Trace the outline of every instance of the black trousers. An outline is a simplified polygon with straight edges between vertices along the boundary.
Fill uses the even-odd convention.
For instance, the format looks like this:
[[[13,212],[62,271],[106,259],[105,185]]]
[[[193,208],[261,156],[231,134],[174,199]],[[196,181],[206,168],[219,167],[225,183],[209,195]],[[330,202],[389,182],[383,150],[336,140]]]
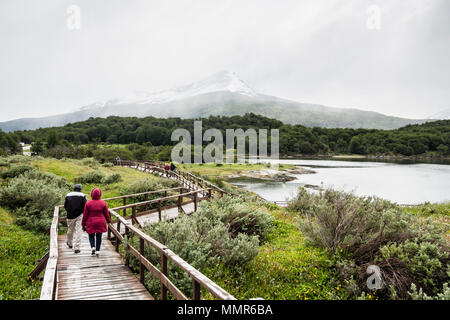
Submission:
[[[102,233],[97,233],[93,234],[89,234],[89,241],[92,249],[93,248],[95,247],[96,251],[100,251],[101,244],[102,240]]]

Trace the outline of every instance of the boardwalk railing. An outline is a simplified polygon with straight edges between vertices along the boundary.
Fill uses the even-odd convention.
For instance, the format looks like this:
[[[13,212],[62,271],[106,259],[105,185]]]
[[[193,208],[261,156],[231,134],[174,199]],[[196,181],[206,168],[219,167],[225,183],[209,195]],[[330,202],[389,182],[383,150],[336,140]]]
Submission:
[[[194,205],[194,212],[196,212],[198,208],[199,201],[203,200],[207,200],[211,198],[211,189],[202,189],[194,191],[183,193],[186,188],[174,188],[180,190],[179,194],[164,197],[126,205],[117,207],[112,209],[116,211],[123,210],[123,218],[126,219],[126,210],[131,208],[132,212],[130,219],[131,219],[133,223],[140,225],[136,218],[140,216],[147,215],[153,213],[158,212],[159,221],[162,221],[162,211],[174,208],[178,208],[178,211],[185,213],[183,207],[188,204],[193,203]],[[151,204],[157,204],[157,207],[154,209],[144,211],[137,213],[137,208],[142,207],[146,207]],[[176,200],[176,204],[169,204],[175,200]],[[120,231],[120,221],[118,221],[118,227]],[[190,200],[184,201],[185,198]]]
[[[116,251],[119,251],[119,243],[124,244],[128,253],[132,255],[139,261],[140,281],[144,284],[145,274],[145,270],[150,271],[160,282],[160,296],[161,300],[166,300],[168,291],[178,300],[187,300],[186,295],[182,292],[172,283],[168,277],[168,271],[167,264],[169,260],[189,275],[192,280],[192,300],[200,300],[201,296],[201,286],[209,292],[215,297],[222,300],[235,300],[235,298],[181,258],[168,248],[143,232],[134,226],[113,210],[110,210],[110,214],[116,218],[119,226],[123,224],[125,228],[125,236],[121,235],[119,227],[116,229],[111,222],[108,226],[108,234],[114,234],[116,241]],[[145,244],[149,245],[158,251],[160,255],[160,270],[155,266],[144,256]],[[129,241],[124,241],[125,238],[127,240],[136,235],[139,239],[139,249],[134,248]],[[126,263],[128,266],[129,262],[127,257]]]
[[[46,269],[44,277],[41,291],[40,300],[52,300],[55,298],[57,279],[57,273],[58,251],[58,232],[59,216],[59,212],[60,206],[55,206],[54,213],[50,230],[50,243],[49,256],[47,262]]]
[[[177,169],[174,171],[164,169],[164,163],[157,161],[121,161],[119,165],[124,166],[133,167],[139,169],[145,172],[157,172],[166,177],[175,179],[181,182],[188,188],[192,190],[195,188],[210,189],[222,196],[225,194],[229,196],[238,196],[227,191],[207,181],[188,172]]]

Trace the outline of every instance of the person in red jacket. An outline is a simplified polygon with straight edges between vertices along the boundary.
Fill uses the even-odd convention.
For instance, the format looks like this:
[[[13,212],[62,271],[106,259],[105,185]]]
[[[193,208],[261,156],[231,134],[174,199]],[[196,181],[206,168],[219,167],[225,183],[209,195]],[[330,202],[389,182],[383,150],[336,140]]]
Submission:
[[[101,200],[101,196],[102,194],[100,188],[96,188],[92,190],[91,195],[92,200],[88,201],[85,206],[82,221],[82,225],[83,231],[87,232],[89,236],[89,239],[92,251],[92,255],[99,257],[100,250],[102,238],[102,233],[107,232],[107,226],[106,222],[110,223],[111,221],[108,208],[105,201]]]

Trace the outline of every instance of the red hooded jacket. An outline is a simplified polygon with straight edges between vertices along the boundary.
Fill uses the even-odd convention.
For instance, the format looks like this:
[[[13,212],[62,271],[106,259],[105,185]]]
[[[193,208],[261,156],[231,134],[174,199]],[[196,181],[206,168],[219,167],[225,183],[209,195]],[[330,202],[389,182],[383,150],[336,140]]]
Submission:
[[[101,191],[98,187],[92,190],[91,196],[92,200],[88,201],[85,206],[82,221],[82,226],[85,226],[88,234],[99,233],[103,233],[107,231],[107,227],[106,222],[110,223],[111,221],[107,205],[106,205],[105,201],[101,200]]]

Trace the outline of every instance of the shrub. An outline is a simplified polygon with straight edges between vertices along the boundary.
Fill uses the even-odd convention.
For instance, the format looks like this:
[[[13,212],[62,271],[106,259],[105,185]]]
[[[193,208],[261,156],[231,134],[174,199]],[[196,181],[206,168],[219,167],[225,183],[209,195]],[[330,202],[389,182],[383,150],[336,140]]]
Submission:
[[[107,162],[103,164],[103,167],[113,167],[114,165],[114,164],[110,162]]]
[[[259,244],[258,236],[242,232],[230,233],[230,226],[223,217],[229,216],[230,212],[226,212],[225,199],[215,199],[210,202],[218,204],[209,205],[205,202],[201,203],[198,211],[189,216],[181,216],[173,222],[161,222],[144,228],[145,232],[168,247],[174,252],[198,270],[209,268],[221,263],[232,268],[240,266],[251,260],[257,255]],[[192,281],[187,274],[171,263],[168,263],[168,270],[169,278],[186,294],[190,293]],[[157,267],[160,263],[160,254],[148,246],[145,250],[145,256]],[[146,285],[152,294],[158,295],[159,281],[151,276],[146,279]],[[242,206],[248,206],[247,210],[239,209],[237,216],[246,211],[249,215],[253,215],[253,207],[240,201]],[[132,266],[137,268],[138,264],[137,260],[132,259]],[[134,239],[133,246],[138,247],[138,242]],[[237,207],[237,202],[233,201],[232,207]],[[241,215],[242,220],[247,220],[245,215]]]
[[[83,184],[83,183],[87,184],[96,183],[101,183],[105,177],[105,176],[102,172],[98,171],[92,171],[82,175],[78,176],[75,178],[75,182]]]
[[[27,156],[21,155],[13,155],[6,158],[6,159],[9,164],[18,163],[27,163],[31,161],[31,158]]]
[[[256,206],[243,202],[243,199],[224,196],[222,198],[218,198],[213,201],[205,202],[201,203],[204,215],[212,219],[218,219],[228,227],[228,231],[232,236],[236,236],[240,233],[244,233],[250,235],[255,235],[263,239],[270,230],[273,220],[272,216],[261,210],[260,206]]]
[[[366,286],[367,275],[366,270],[369,265],[377,265],[381,271],[384,284],[384,288],[376,292],[379,297],[391,297],[408,298],[408,291],[413,282],[420,286],[425,293],[434,295],[449,278],[445,271],[449,262],[448,246],[445,242],[443,228],[426,218],[422,218],[406,213],[398,206],[385,200],[369,197],[358,197],[352,194],[331,190],[326,190],[316,195],[309,194],[303,187],[296,198],[289,204],[288,208],[301,214],[297,221],[300,229],[311,244],[323,247],[341,256],[340,262],[336,266],[341,275],[349,284],[348,289],[354,295],[359,295]]]
[[[0,158],[0,167],[4,167],[8,166],[8,162],[6,158]]]
[[[12,178],[17,177],[25,172],[33,170],[33,167],[27,164],[22,164],[18,165],[15,165],[13,166],[8,170],[2,173],[2,178]]]
[[[52,173],[46,173],[33,169],[35,170],[28,171],[21,175],[26,179],[31,180],[40,180],[48,184],[52,184],[55,185],[60,188],[65,189],[70,189],[73,185],[69,184],[65,178]]]
[[[102,179],[102,184],[111,184],[116,183],[122,181],[122,178],[120,174],[118,173],[114,173]]]
[[[55,179],[53,175],[39,174],[31,171],[11,180],[8,185],[0,190],[0,205],[11,209],[16,217],[16,223],[23,226],[26,229],[37,231],[47,231],[50,227],[55,205],[61,204],[67,191],[64,186],[68,186],[63,180]]]
[[[99,163],[96,159],[92,158],[83,158],[82,160],[81,158],[81,163],[86,166],[88,166],[94,169],[97,169],[99,165]]]

